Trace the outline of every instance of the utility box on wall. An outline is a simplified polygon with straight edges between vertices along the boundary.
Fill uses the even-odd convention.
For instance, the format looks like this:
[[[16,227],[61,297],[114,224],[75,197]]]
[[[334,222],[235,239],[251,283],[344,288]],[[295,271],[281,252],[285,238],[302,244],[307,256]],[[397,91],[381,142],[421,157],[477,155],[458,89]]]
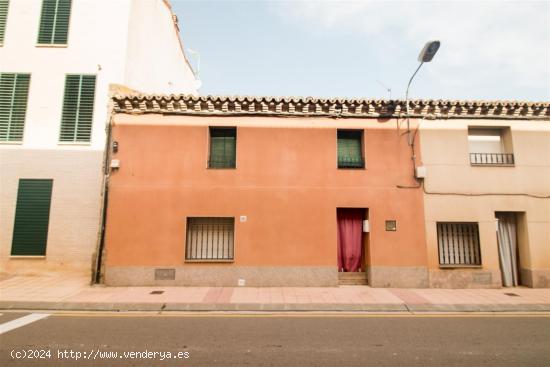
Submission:
[[[363,220],[363,232],[365,233],[369,233],[370,231],[370,227],[369,220]]]

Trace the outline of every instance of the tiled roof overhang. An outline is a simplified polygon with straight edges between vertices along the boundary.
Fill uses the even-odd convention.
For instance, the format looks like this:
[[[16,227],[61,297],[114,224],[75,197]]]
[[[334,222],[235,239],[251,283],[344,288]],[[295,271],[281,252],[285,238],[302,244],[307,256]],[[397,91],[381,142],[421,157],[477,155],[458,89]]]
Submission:
[[[154,113],[158,114],[185,115],[231,116],[240,115],[295,117],[387,118],[404,116],[406,112],[404,100],[345,99],[337,98],[332,99],[291,97],[292,98],[269,97],[198,96],[184,95],[158,95],[131,94],[113,96],[114,113],[137,114]],[[410,116],[423,118],[469,118],[550,120],[550,102],[494,101],[427,100],[410,100]]]

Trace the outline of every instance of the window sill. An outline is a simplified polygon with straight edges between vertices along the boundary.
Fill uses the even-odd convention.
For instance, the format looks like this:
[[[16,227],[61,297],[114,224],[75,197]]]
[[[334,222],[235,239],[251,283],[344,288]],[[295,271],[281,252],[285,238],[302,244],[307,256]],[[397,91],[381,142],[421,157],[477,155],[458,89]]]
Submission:
[[[457,268],[474,269],[480,269],[484,267],[481,265],[441,265],[440,263],[439,268],[442,269],[452,269]]]
[[[470,163],[470,166],[475,167],[513,167],[516,165],[514,164],[493,164],[475,163]]]
[[[23,145],[23,141],[0,141],[0,144],[13,145]]]
[[[58,142],[58,145],[61,146],[90,146],[92,145],[91,142]]]
[[[190,259],[186,259],[185,262],[186,263],[234,263],[234,259],[229,259],[225,260],[221,259],[220,260],[212,259],[200,259],[194,260]]]
[[[44,259],[47,257],[44,255],[10,255],[9,259],[15,259],[13,260],[22,259],[30,259],[37,260]]]
[[[36,44],[36,47],[41,48],[68,48],[68,44]]]
[[[236,167],[207,167],[207,169],[212,170],[236,170]]]

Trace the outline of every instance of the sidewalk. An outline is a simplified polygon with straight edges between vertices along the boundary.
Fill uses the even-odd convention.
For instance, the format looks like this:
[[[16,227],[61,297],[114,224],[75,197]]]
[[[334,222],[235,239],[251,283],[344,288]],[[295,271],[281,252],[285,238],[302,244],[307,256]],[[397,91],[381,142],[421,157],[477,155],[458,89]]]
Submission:
[[[365,286],[344,286],[329,288],[306,287],[302,288],[281,287],[265,288],[237,287],[117,287],[89,286],[89,278],[72,278],[60,276],[13,276],[0,279],[0,309],[118,311],[360,311],[383,312],[517,312],[550,311],[550,289],[511,288],[493,289],[400,289],[372,288]]]

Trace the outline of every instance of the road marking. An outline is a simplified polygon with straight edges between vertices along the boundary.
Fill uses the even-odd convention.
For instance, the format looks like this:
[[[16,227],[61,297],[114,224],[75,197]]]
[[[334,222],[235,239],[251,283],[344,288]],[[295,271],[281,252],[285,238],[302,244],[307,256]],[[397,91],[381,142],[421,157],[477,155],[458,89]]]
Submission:
[[[0,335],[7,332],[17,328],[21,327],[50,316],[50,314],[37,313],[33,313],[26,316],[4,323],[0,325]]]

